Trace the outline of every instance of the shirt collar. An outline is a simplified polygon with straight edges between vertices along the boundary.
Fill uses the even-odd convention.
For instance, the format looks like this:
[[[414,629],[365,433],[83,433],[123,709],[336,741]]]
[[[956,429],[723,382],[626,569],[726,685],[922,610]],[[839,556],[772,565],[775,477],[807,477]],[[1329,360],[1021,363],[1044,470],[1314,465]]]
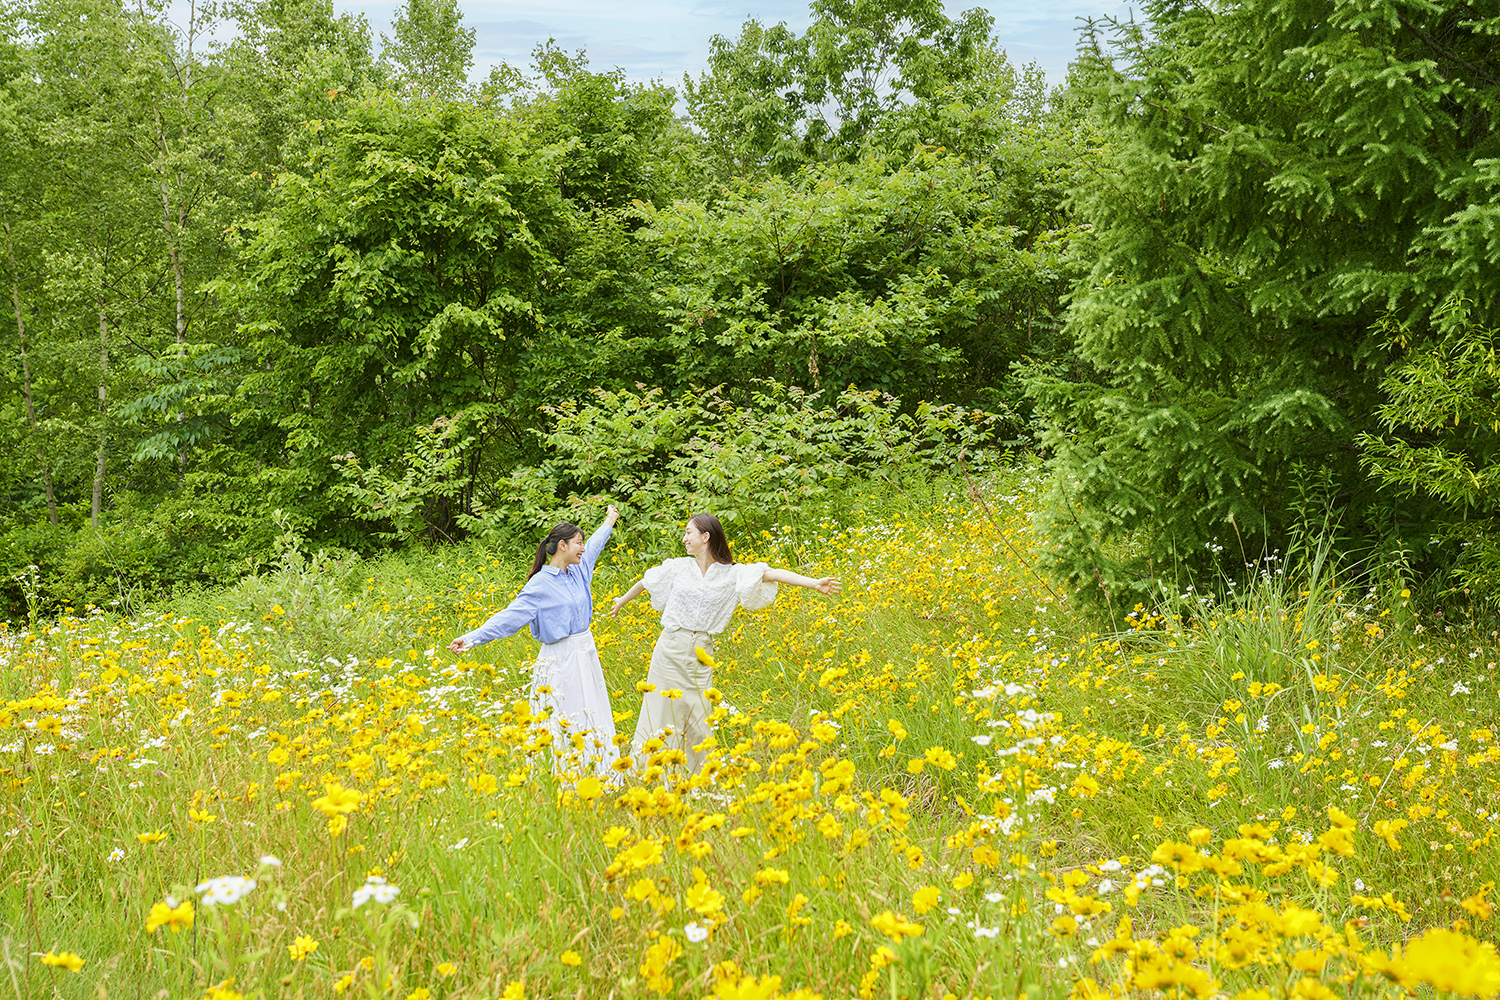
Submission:
[[[570,575],[567,571],[554,566],[549,563],[544,563],[540,571],[553,576]]]

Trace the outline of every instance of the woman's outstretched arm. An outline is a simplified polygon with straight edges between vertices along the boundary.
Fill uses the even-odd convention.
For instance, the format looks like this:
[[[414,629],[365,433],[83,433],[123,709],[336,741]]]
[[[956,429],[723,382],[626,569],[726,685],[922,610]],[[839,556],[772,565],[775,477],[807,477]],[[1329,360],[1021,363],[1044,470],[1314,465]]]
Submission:
[[[503,638],[514,634],[535,621],[538,610],[537,597],[534,587],[529,582],[507,607],[497,612],[480,627],[453,640],[448,649],[455,653],[461,653],[498,638]]]
[[[609,615],[614,618],[622,608],[645,590],[645,582],[644,579],[637,581],[626,593],[616,598],[613,603]]]
[[[823,594],[830,595],[841,591],[843,584],[835,577],[812,578],[783,569],[769,568],[762,574],[762,581],[769,583],[784,583],[790,585],[814,589]]]

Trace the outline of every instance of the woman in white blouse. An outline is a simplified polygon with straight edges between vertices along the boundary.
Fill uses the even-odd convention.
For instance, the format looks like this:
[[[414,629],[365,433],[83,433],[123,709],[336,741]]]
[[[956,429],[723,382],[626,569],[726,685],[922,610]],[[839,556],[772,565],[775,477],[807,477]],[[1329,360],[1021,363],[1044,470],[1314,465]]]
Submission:
[[[827,596],[841,591],[841,582],[833,577],[811,578],[762,563],[735,564],[721,522],[713,514],[698,514],[689,519],[683,540],[688,556],[669,559],[654,567],[612,604],[611,617],[644,590],[649,592],[653,608],[662,612],[662,631],[653,650],[647,680],[656,689],[645,693],[632,746],[639,760],[645,743],[659,736],[667,748],[681,750],[689,773],[697,773],[707,754],[692,749],[712,735],[707,719],[712,710],[702,693],[713,685],[711,666],[701,663],[695,651],[700,647],[712,657],[714,636],[727,627],[737,605],[754,611],[774,601],[779,583],[811,588]],[[668,698],[663,692],[680,693],[680,697]]]

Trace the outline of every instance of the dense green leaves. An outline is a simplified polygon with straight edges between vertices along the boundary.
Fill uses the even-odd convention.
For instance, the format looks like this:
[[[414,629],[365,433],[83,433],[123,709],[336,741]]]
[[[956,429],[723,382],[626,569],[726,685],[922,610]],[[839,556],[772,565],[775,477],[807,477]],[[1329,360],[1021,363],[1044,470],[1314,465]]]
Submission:
[[[1500,79],[1492,28],[1478,9],[1421,3],[1263,0],[1220,7],[1148,2],[1146,25],[1095,26],[1086,87],[1111,131],[1110,151],[1075,187],[1076,204],[1093,231],[1094,271],[1074,294],[1068,318],[1081,365],[1069,373],[1036,377],[1032,391],[1049,419],[1045,442],[1055,456],[1057,567],[1072,578],[1127,593],[1145,594],[1209,565],[1222,544],[1239,559],[1284,545],[1288,529],[1301,515],[1290,488],[1299,467],[1312,467],[1333,483],[1338,515],[1355,537],[1377,530],[1422,535],[1362,472],[1355,441],[1374,429],[1383,373],[1391,355],[1374,324],[1389,311],[1419,345],[1444,334],[1443,306],[1459,297],[1483,304],[1475,320],[1493,324],[1500,261],[1489,231],[1494,195],[1488,164],[1500,149],[1494,114]]]
[[[941,102],[947,89],[975,78],[996,55],[990,33],[992,18],[978,7],[953,20],[947,17],[939,0],[811,0],[812,23],[801,37],[782,24],[768,28],[751,19],[735,39],[712,38],[708,70],[697,81],[685,78],[686,99],[691,114],[727,167],[737,173],[790,172],[809,161],[855,158],[885,118],[909,102]]]

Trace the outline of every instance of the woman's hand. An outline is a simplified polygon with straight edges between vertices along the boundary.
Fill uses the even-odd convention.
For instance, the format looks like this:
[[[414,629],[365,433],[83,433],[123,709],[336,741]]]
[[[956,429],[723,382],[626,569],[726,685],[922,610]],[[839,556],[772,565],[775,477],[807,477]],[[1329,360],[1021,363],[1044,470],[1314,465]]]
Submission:
[[[604,521],[607,526],[613,527],[618,520],[620,512],[614,504],[610,504],[607,509],[606,515]]]
[[[829,577],[825,577],[817,580],[812,586],[820,593],[826,595],[831,595],[840,592],[842,588],[842,584],[837,578]]]
[[[454,639],[447,648],[452,652],[457,654],[465,652],[466,646],[462,637]]]
[[[617,617],[619,610],[644,591],[644,580],[638,581],[623,594],[616,598],[609,613],[610,617]]]

